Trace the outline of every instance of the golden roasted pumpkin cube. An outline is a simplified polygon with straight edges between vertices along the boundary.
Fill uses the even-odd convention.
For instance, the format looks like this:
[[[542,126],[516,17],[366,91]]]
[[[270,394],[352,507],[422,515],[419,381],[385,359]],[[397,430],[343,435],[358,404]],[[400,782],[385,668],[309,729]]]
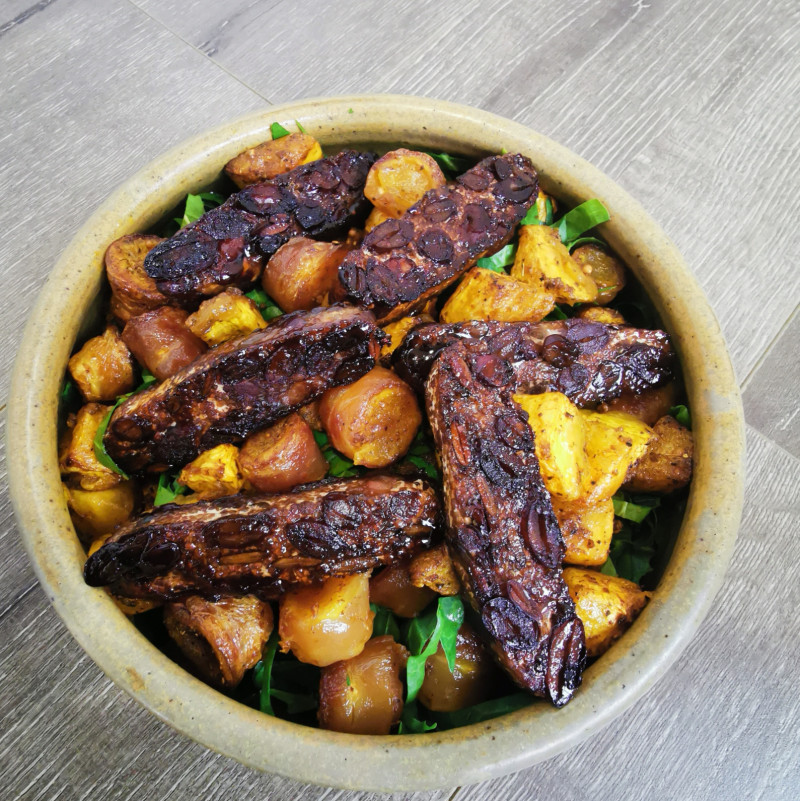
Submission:
[[[186,319],[186,325],[190,331],[212,347],[228,340],[251,333],[256,330],[265,328],[267,324],[256,305],[238,289],[229,289],[200,304],[198,310]]]
[[[384,155],[373,164],[367,176],[364,188],[364,195],[379,209],[385,214],[392,217],[400,217],[428,191],[446,183],[445,177],[435,160],[428,154],[403,148],[399,148]]]
[[[70,358],[68,365],[71,374],[85,400],[91,402],[116,400],[117,396],[132,390],[135,382],[133,358],[115,326],[108,326],[103,334],[89,339],[78,352]]]
[[[409,331],[424,321],[418,316],[406,316],[383,327],[383,331],[390,337],[390,341],[381,347],[381,359],[384,363],[388,363],[390,355],[398,348]]]
[[[575,316],[579,318],[606,324],[626,325],[625,319],[621,313],[614,309],[602,306],[588,306],[581,309]]]
[[[541,320],[553,309],[555,302],[553,293],[539,286],[521,281],[505,274],[486,269],[475,267],[468,272],[442,309],[440,316],[441,322],[452,323],[471,320],[492,320],[512,322]]]
[[[551,495],[566,500],[575,500],[582,494],[584,487],[584,474],[586,467],[584,420],[576,406],[564,394],[557,392],[547,392],[536,395],[514,395],[514,399],[528,415],[529,423],[535,434],[535,448],[543,481]]]
[[[74,480],[69,483],[80,485],[81,489],[92,491],[108,489],[122,483],[122,476],[100,463],[95,454],[94,441],[98,429],[111,408],[94,402],[84,406],[78,411],[71,431],[66,432],[61,444],[59,463],[62,476]]]
[[[583,272],[591,277],[598,289],[598,295],[595,302],[599,305],[609,304],[626,285],[626,272],[621,262],[603,248],[594,244],[586,244],[574,250],[571,255],[574,261],[579,265]]]
[[[440,595],[447,596],[457,595],[461,590],[461,585],[457,575],[446,545],[442,543],[415,556],[409,564],[409,575],[411,583],[416,587],[428,587]]]
[[[614,511],[612,499],[605,499],[590,507],[586,507],[580,502],[565,502],[553,496],[553,509],[560,526],[566,549],[564,561],[569,564],[591,566],[601,566],[607,560],[614,529]]]
[[[364,224],[364,228],[367,233],[378,225],[387,220],[392,218],[376,207],[373,207]]]
[[[623,412],[609,412],[601,413],[584,410],[579,410],[585,424],[587,468],[584,474],[584,497],[588,506],[602,499],[608,499],[620,488],[631,465],[642,456],[653,433],[652,429],[636,417]]]
[[[636,492],[645,492],[668,493],[686,486],[691,479],[693,463],[693,433],[676,421],[673,417],[666,415],[657,421],[653,429],[653,435],[643,455],[629,470],[624,483],[624,488]]]
[[[231,444],[221,444],[202,453],[194,460],[184,467],[178,477],[178,481],[200,495],[204,498],[216,498],[237,493],[243,487],[243,481],[238,464],[239,449]]]
[[[266,181],[306,163],[320,159],[323,152],[318,141],[310,135],[301,132],[291,134],[264,142],[237,155],[225,165],[225,171],[239,188],[255,183]]]
[[[586,648],[588,657],[595,657],[605,652],[627,629],[637,617],[646,604],[648,596],[636,583],[619,577],[609,576],[596,571],[568,567],[563,570],[563,577],[576,607],[576,612],[583,623],[586,637]]]
[[[566,247],[562,244],[557,230],[546,225],[525,225],[520,228],[519,244],[511,273],[512,277],[532,285],[541,293],[552,293],[556,303],[574,304],[579,303],[595,303],[599,290],[594,282],[571,257]]]
[[[111,488],[91,491],[73,487],[65,486],[65,493],[72,520],[82,541],[86,543],[111,534],[116,527],[130,519],[136,506],[136,487],[134,481],[124,481]]]

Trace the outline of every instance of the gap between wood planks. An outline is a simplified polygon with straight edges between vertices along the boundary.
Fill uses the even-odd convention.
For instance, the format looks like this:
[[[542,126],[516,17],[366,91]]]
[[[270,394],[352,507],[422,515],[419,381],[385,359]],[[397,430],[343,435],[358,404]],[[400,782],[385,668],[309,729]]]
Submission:
[[[793,322],[800,309],[800,305],[797,305],[782,325],[776,334],[759,357],[744,379],[740,384],[740,390],[743,395],[752,378],[760,368],[783,335],[788,329]]]

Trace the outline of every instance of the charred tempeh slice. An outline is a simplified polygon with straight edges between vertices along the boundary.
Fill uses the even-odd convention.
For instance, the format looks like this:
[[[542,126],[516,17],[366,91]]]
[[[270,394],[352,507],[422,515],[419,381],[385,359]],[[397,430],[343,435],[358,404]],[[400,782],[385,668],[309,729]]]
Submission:
[[[529,159],[518,154],[488,157],[459,177],[455,184],[430,190],[399,219],[386,220],[368,233],[359,249],[347,255],[339,268],[339,277],[348,299],[374,311],[380,322],[385,323],[400,318],[421,307],[430,298],[437,295],[475,263],[477,259],[505,244],[536,198],[537,175]]]
[[[246,497],[240,495],[188,505],[167,505],[118,529],[107,542],[87,560],[83,575],[90,586],[112,585],[129,596],[170,600],[188,594],[252,593],[262,598],[275,598],[290,585],[317,581],[332,576],[343,576],[399,561],[429,547],[441,514],[435,492],[422,481],[406,481],[393,476],[377,475],[312,485],[292,493]]]
[[[204,297],[216,294],[227,287],[247,287],[258,278],[264,262],[283,244],[296,235],[314,236],[343,225],[349,216],[364,205],[363,190],[368,170],[376,158],[375,154],[346,150],[334,156],[305,164],[265,182],[252,185],[234,194],[226,201],[151,250],[145,258],[145,269],[160,291],[182,305],[193,306]]]
[[[395,371],[420,392],[439,353],[450,344],[461,341],[474,353],[494,353],[509,361],[513,372],[512,381],[515,391],[525,393],[556,391],[564,393],[578,406],[588,406],[618,397],[623,390],[637,393],[666,383],[675,377],[675,356],[668,336],[664,331],[640,329],[573,318],[569,320],[513,323],[472,321],[454,324],[431,323],[418,326],[409,333],[394,354]]]
[[[109,455],[126,472],[137,472],[149,466],[160,467],[187,463],[204,450],[222,443],[235,443],[319,397],[327,389],[356,380],[377,364],[382,336],[371,313],[344,305],[285,315],[266,328],[215,347],[164,382],[129,398],[114,411],[103,441]]]
[[[481,622],[489,643],[500,664],[519,685],[562,706],[579,686],[585,661],[584,632],[560,571],[565,548],[548,494],[542,482],[534,449],[534,438],[524,411],[512,401],[508,389],[514,381],[510,363],[494,354],[476,354],[463,344],[455,344],[443,351],[432,370],[426,388],[428,414],[442,462],[447,541],[465,593]]]

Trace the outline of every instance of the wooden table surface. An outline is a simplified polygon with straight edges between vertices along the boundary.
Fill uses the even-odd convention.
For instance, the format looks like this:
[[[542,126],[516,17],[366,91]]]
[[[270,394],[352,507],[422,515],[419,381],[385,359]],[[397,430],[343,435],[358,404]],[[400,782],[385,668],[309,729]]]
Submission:
[[[461,0],[312,2],[308,0],[39,0],[5,0],[0,7],[1,102],[0,227],[3,398],[22,325],[57,256],[81,224],[115,186],[158,154],[192,134],[253,110],[302,97],[379,92],[418,94],[471,104],[527,124],[593,162],[638,199],[674,240],[702,284],[721,323],[742,388],[747,420],[748,468],[745,511],[735,556],[712,611],[682,658],[640,703],[586,743],[542,765],[481,785],[406,796],[435,799],[796,799],[800,794],[800,705],[798,697],[800,428],[797,402],[800,286],[798,203],[800,63],[799,6],[792,0],[697,2],[690,0],[580,0],[564,3]],[[251,771],[174,733],[113,686],[71,638],[35,582],[4,493],[0,515],[0,798],[5,799],[368,799],[375,795],[315,788]]]

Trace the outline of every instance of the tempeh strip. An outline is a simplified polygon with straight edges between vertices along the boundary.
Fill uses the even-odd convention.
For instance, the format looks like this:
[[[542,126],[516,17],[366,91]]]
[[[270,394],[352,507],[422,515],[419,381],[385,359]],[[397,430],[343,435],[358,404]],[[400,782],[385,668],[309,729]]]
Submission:
[[[423,481],[406,481],[393,476],[375,475],[367,477],[319,483],[291,493],[248,497],[239,495],[187,505],[167,505],[118,529],[105,544],[88,559],[84,571],[86,582],[92,586],[108,585],[124,596],[168,600],[188,594],[208,596],[229,593],[252,593],[264,599],[275,598],[290,585],[311,583],[332,576],[344,576],[401,560],[429,547],[439,521],[440,507],[435,492]]]
[[[465,593],[482,624],[485,635],[499,663],[519,685],[559,706],[567,703],[580,683],[585,659],[584,632],[560,571],[565,548],[548,494],[543,484],[534,448],[534,437],[525,413],[509,397],[513,374],[509,362],[493,354],[474,354],[462,343],[446,348],[433,366],[426,389],[429,418],[442,463],[447,542]]]

